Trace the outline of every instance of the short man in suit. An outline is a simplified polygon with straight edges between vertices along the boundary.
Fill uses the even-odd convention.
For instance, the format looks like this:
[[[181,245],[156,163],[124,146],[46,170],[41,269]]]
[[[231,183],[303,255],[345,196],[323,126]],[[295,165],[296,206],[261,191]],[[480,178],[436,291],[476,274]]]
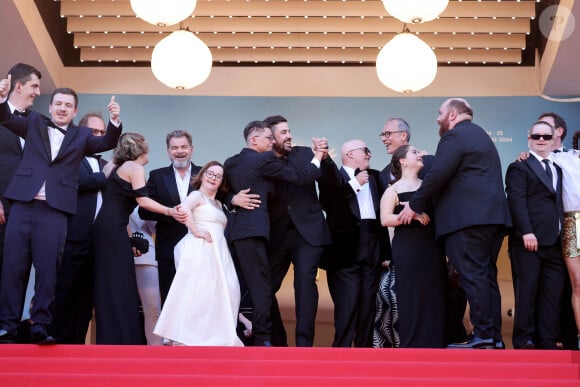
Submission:
[[[49,109],[52,120],[41,114],[31,111],[26,118],[11,114],[6,99],[10,85],[10,76],[0,82],[0,121],[7,128],[27,140],[22,160],[4,196],[14,201],[10,220],[7,226],[3,268],[0,283],[0,342],[5,343],[13,342],[21,315],[24,292],[28,279],[26,275],[32,263],[36,268],[35,294],[30,316],[33,323],[31,330],[32,343],[53,344],[56,340],[46,332],[52,318],[50,307],[54,299],[58,266],[64,249],[68,217],[77,212],[78,180],[78,171],[84,156],[102,152],[115,147],[121,132],[121,125],[119,119],[120,108],[113,95],[108,106],[110,121],[105,136],[93,136],[91,128],[75,126],[72,121],[77,112],[78,98],[74,90],[67,88],[56,89],[51,95]]]
[[[299,185],[278,181],[276,187],[276,195],[269,205],[269,210],[271,226],[269,252],[274,295],[272,313],[272,345],[277,346],[287,346],[286,334],[275,295],[280,288],[291,262],[294,267],[294,279],[296,326],[296,347],[313,346],[315,329],[315,322],[318,305],[318,291],[316,280],[318,269],[324,246],[330,243],[330,233],[317,195],[315,183]],[[292,146],[292,135],[286,118],[278,115],[267,117],[264,121],[272,130],[274,138],[273,151],[285,164],[298,172],[311,162],[314,154],[311,148],[302,146]],[[321,173],[331,172],[336,168],[330,157],[321,160]]]
[[[473,334],[464,342],[449,345],[453,348],[492,348],[501,341],[501,298],[497,281],[497,258],[505,232],[506,226],[512,226],[503,185],[501,163],[496,147],[487,133],[480,127],[472,122],[473,110],[466,100],[459,98],[450,98],[441,105],[437,121],[440,126],[440,139],[432,167],[425,177],[421,186],[398,216],[402,224],[409,224],[416,212],[422,212],[430,202],[434,201],[435,225],[436,236],[444,241],[446,254],[457,271],[470,306],[471,323],[474,327]]]
[[[101,191],[105,188],[108,175],[103,172],[106,161],[102,159],[100,155],[85,156],[79,168],[78,189],[78,202],[76,214],[68,218],[67,233],[63,256],[58,272],[56,290],[52,310],[52,321],[48,332],[61,344],[84,344],[94,305],[94,261],[92,227],[102,203],[102,196]],[[106,124],[100,112],[92,112],[84,115],[79,122],[79,126],[90,127],[94,136],[104,136],[106,132]]]
[[[276,192],[275,181],[283,181],[293,184],[312,184],[319,175],[320,161],[327,151],[325,140],[318,139],[313,140],[316,150],[314,157],[300,172],[287,166],[271,152],[274,142],[271,129],[262,121],[251,121],[244,129],[243,134],[247,144],[240,153],[228,158],[224,164],[226,177],[233,193],[250,188],[252,193],[259,195],[261,202],[252,202],[252,211],[241,208],[236,211],[231,227],[229,238],[253,303],[253,325],[254,345],[263,346],[271,346],[271,313],[273,293],[269,259],[267,253],[267,245],[270,237],[269,204]]]
[[[173,130],[166,135],[166,141],[167,153],[172,165],[151,171],[147,185],[150,198],[168,207],[174,207],[180,204],[193,189],[190,183],[192,177],[198,173],[201,168],[190,161],[194,150],[192,137],[187,131],[179,130]],[[156,221],[156,258],[158,265],[159,286],[162,304],[165,300],[176,272],[174,260],[174,246],[187,234],[187,227],[173,218],[165,216],[139,208],[139,214],[142,219]]]
[[[319,180],[320,200],[327,215],[327,220],[332,236],[332,243],[325,253],[323,265],[327,272],[328,285],[334,305],[334,317],[335,333],[332,345],[336,347],[351,347],[353,343],[357,347],[372,347],[373,325],[376,312],[375,302],[377,293],[380,270],[380,263],[390,251],[388,237],[380,222],[380,192],[378,171],[369,169],[370,151],[362,140],[355,139],[345,142],[341,148],[342,168],[335,171],[334,176],[326,174]]]
[[[0,272],[2,267],[5,230],[6,225],[10,212],[11,202],[4,199],[4,194],[22,158],[24,143],[24,139],[16,135],[0,125]],[[25,110],[32,106],[35,98],[40,95],[40,85],[41,73],[32,66],[22,63],[18,63],[8,71],[12,76],[8,101],[11,112],[15,112],[22,114],[27,114]]]
[[[561,234],[563,213],[562,200],[562,170],[551,161],[554,129],[548,122],[538,121],[530,129],[528,137],[530,157],[523,161],[517,161],[509,165],[506,176],[506,191],[513,223],[513,228],[510,238],[510,256],[514,273],[515,315],[513,337],[513,348],[531,349],[535,348],[556,349],[560,322],[560,313],[564,283],[567,274],[561,251]]]

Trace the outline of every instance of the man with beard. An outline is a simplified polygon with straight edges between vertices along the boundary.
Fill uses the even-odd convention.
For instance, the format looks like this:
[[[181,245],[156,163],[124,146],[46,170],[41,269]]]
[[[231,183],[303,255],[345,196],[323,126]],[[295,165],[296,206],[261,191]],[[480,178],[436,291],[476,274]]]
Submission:
[[[446,254],[456,269],[470,305],[470,316],[474,329],[465,342],[450,345],[451,348],[493,348],[501,339],[501,300],[497,279],[497,257],[507,226],[512,225],[503,186],[501,165],[498,152],[488,134],[480,127],[472,122],[473,110],[466,100],[459,98],[450,98],[441,105],[437,122],[440,126],[440,139],[432,167],[425,177],[421,186],[399,214],[399,221],[409,225],[416,212],[423,212],[430,201],[434,200],[435,226],[436,237],[444,240]]]
[[[312,346],[314,341],[315,321],[318,304],[318,292],[316,277],[324,245],[330,244],[330,233],[319,202],[314,182],[304,185],[296,185],[281,181],[277,181],[275,198],[270,202],[269,212],[271,225],[269,256],[274,294],[271,313],[272,323],[272,344],[276,346],[288,346],[286,335],[275,295],[288,271],[291,262],[294,266],[294,277],[296,328],[296,346]],[[292,146],[292,135],[286,119],[280,115],[267,117],[264,121],[271,129],[274,137],[273,151],[282,162],[298,172],[304,169],[315,156],[311,148],[302,146]],[[321,174],[336,168],[331,158],[327,157],[321,161]]]
[[[198,173],[201,168],[190,161],[194,149],[191,136],[188,132],[181,130],[174,130],[166,135],[167,153],[171,162],[170,166],[157,169],[151,171],[147,185],[149,197],[158,202],[169,207],[177,206],[184,200],[192,189],[190,182],[192,177]],[[156,258],[158,266],[159,285],[162,303],[164,302],[175,274],[174,253],[174,247],[187,232],[186,226],[173,218],[165,216],[139,208],[139,214],[142,219],[156,221]]]

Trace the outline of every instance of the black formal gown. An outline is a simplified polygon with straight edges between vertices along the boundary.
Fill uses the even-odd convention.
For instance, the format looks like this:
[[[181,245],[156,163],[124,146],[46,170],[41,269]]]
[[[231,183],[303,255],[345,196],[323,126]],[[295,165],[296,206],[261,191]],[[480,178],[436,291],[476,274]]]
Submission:
[[[433,223],[424,226],[414,219],[410,225],[403,225],[396,227],[392,243],[392,257],[396,272],[396,278],[395,287],[399,317],[399,324],[400,348],[440,348],[445,346],[445,310],[446,268],[444,254],[435,241]],[[409,201],[414,192],[398,193],[400,203]],[[404,206],[398,204],[395,209],[394,213],[399,213]]]
[[[127,228],[129,217],[137,204],[135,197],[147,196],[146,189],[133,190],[130,183],[120,178],[115,170],[108,179],[106,188],[103,194],[103,203],[94,225],[95,277],[95,294],[96,340],[97,344],[145,344],[143,328],[139,313],[139,300],[133,255]]]

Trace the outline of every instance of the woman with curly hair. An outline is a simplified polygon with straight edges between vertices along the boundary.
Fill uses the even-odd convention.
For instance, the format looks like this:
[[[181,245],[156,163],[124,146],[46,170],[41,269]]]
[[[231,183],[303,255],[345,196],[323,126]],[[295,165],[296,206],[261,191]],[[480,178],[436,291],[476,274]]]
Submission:
[[[123,133],[113,154],[113,158],[104,168],[104,173],[110,173],[103,195],[103,203],[94,225],[96,343],[101,344],[145,344],[144,333],[139,313],[139,299],[134,262],[134,254],[141,254],[132,247],[127,228],[130,214],[137,205],[154,212],[179,218],[179,212],[174,208],[166,207],[147,197],[144,165],[148,162],[148,146],[143,136],[137,133]]]

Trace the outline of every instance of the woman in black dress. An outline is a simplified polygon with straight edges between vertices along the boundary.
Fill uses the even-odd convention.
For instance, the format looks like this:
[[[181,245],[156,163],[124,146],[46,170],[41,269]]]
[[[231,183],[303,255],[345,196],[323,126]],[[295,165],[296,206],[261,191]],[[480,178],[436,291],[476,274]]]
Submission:
[[[136,133],[125,133],[120,137],[118,147],[114,150],[113,159],[103,168],[110,173],[103,196],[103,203],[94,225],[95,267],[95,294],[96,340],[97,344],[145,344],[144,332],[138,310],[139,302],[133,255],[138,254],[131,245],[127,227],[131,212],[138,205],[151,211],[179,218],[179,213],[176,209],[164,206],[147,197],[144,166],[148,161],[148,147],[143,136]]]
[[[421,153],[409,144],[398,148],[393,154],[391,170],[396,180],[385,192],[381,200],[381,221],[383,226],[396,227],[392,243],[392,258],[396,271],[395,287],[399,317],[399,325],[400,347],[429,348],[440,348],[445,346],[445,309],[446,269],[444,253],[435,241],[433,228],[428,213],[418,214],[410,225],[402,225],[396,214],[401,211],[404,202],[408,201],[421,184],[418,174],[423,166]]]

